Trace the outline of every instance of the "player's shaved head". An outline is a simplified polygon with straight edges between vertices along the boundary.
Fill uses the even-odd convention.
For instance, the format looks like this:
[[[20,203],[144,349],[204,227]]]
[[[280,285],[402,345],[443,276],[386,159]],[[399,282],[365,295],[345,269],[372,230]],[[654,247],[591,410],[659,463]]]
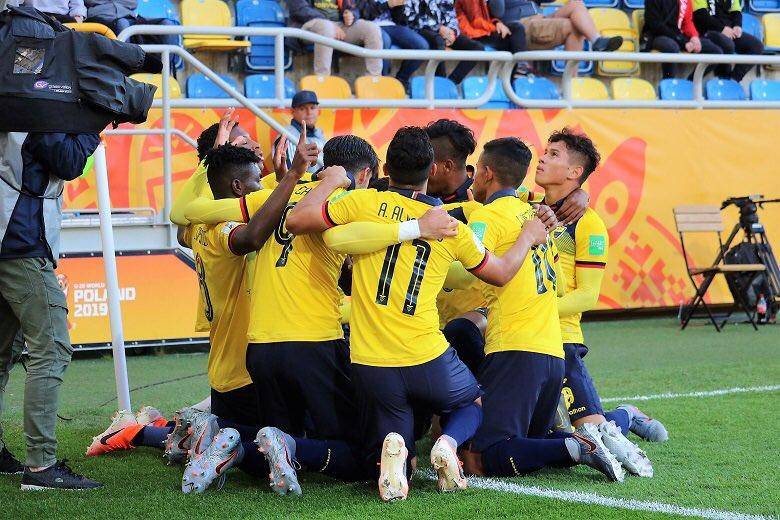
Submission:
[[[323,148],[323,161],[324,167],[335,166],[341,166],[353,174],[368,167],[371,172],[371,178],[377,178],[379,171],[379,159],[374,149],[366,140],[354,135],[343,135],[334,137],[327,141]]]
[[[485,144],[480,160],[484,166],[489,168],[503,186],[516,188],[521,185],[527,173],[532,157],[531,151],[525,143],[516,137],[507,137],[492,140]]]
[[[233,196],[239,196],[259,189],[259,169],[257,163],[257,157],[253,151],[249,149],[228,144],[212,149],[206,154],[204,163],[207,168],[207,178],[215,198],[225,198]]]
[[[393,184],[405,186],[419,186],[427,182],[434,160],[434,154],[430,139],[425,130],[419,127],[407,126],[399,129],[396,133],[388,146],[386,168],[388,174]]]

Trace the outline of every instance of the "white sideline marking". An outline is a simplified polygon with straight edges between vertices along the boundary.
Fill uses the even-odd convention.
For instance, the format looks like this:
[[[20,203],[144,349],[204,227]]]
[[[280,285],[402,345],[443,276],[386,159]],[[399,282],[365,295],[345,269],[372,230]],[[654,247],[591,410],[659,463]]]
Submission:
[[[700,391],[684,393],[668,393],[620,397],[614,397],[601,399],[601,403],[621,402],[642,401],[661,399],[668,399],[688,397],[702,398],[703,397],[710,397],[733,394],[747,393],[770,392],[780,390],[780,385],[766,385],[768,386],[746,387],[737,387],[708,391]]]
[[[644,511],[654,513],[706,518],[716,520],[765,520],[770,517],[709,509],[690,508],[659,502],[608,497],[592,493],[573,491],[563,491],[523,485],[486,478],[472,477],[468,479],[469,487],[515,494],[547,498],[579,503],[597,505],[636,511]]]

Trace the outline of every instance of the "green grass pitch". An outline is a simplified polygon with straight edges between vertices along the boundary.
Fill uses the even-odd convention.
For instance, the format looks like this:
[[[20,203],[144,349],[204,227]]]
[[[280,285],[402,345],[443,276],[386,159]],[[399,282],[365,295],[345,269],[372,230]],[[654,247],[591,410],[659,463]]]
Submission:
[[[780,390],[740,393],[709,397],[679,397],[635,403],[664,422],[671,434],[668,444],[640,443],[654,463],[654,479],[627,478],[623,484],[610,483],[590,468],[542,471],[526,477],[505,480],[516,485],[565,492],[558,498],[545,498],[516,493],[472,488],[455,495],[438,495],[433,481],[418,473],[406,503],[381,504],[374,484],[342,484],[318,475],[300,473],[304,495],[298,499],[272,495],[266,481],[258,481],[232,469],[223,490],[212,489],[200,496],[185,496],[180,492],[181,466],[165,466],[160,452],[146,447],[91,459],[82,455],[91,438],[107,426],[115,404],[99,406],[115,394],[112,359],[76,359],[68,369],[62,395],[61,414],[74,420],[59,423],[59,456],[68,458],[76,470],[105,483],[103,489],[90,492],[20,492],[18,476],[0,477],[0,519],[98,518],[325,518],[441,518],[464,520],[475,518],[659,518],[661,513],[570,502],[573,492],[673,506],[713,510],[733,519],[739,514],[775,517],[780,513],[780,469],[777,438],[779,426]],[[591,349],[587,361],[602,398],[780,385],[780,328],[766,326],[756,333],[746,325],[729,325],[720,335],[703,323],[681,333],[672,318],[586,323],[585,332]],[[128,357],[131,388],[205,371],[206,356],[200,353]],[[207,395],[208,386],[204,375],[139,390],[131,394],[136,409],[143,403],[159,407],[167,416],[180,406],[195,403]],[[6,395],[3,423],[8,447],[23,459],[22,408],[24,372],[18,367],[12,374]]]

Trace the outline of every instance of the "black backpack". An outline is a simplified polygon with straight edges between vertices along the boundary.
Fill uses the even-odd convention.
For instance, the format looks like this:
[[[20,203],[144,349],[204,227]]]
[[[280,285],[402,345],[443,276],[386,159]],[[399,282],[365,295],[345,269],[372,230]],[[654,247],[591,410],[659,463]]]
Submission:
[[[775,291],[772,286],[767,272],[757,273],[741,273],[727,274],[726,279],[731,293],[735,300],[741,295],[750,310],[755,310],[758,302],[759,296],[763,295],[767,303],[767,313],[774,316],[778,310]],[[771,256],[771,251],[766,244],[743,242],[731,248],[724,256],[724,264],[767,264],[763,259]]]

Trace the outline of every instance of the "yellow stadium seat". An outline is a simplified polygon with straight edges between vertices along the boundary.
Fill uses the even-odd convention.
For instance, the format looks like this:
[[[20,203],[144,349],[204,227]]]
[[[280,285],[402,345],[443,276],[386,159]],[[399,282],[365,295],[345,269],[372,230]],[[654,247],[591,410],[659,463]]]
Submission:
[[[764,37],[764,44],[766,49],[775,51],[780,50],[780,13],[768,13],[763,15],[761,19],[763,27]]]
[[[574,78],[571,80],[572,98],[575,100],[609,100],[609,95],[606,87],[601,81],[591,78],[584,77],[586,78]]]
[[[230,9],[227,4],[220,0],[182,0],[181,5],[182,25],[221,27],[234,27]],[[251,43],[247,40],[234,40],[231,36],[223,35],[186,34],[183,43],[185,48],[209,51],[226,51],[248,48]]]
[[[657,98],[655,90],[652,84],[643,79],[635,78],[615,78],[611,83],[613,99],[618,100],[656,100]]]
[[[632,22],[632,26],[637,37],[641,37],[642,31],[644,26],[645,16],[645,9],[638,9],[634,11],[633,10],[631,18]]]
[[[619,9],[611,8],[592,8],[588,10],[599,32],[605,37],[620,36],[624,37],[624,44],[617,50],[621,52],[638,52],[638,37],[626,13]],[[607,76],[629,76],[637,74],[639,70],[639,62],[611,61],[603,61],[598,64],[598,73]]]
[[[301,79],[300,84],[301,90],[310,90],[315,92],[319,98],[328,99],[350,99],[352,95],[351,89],[349,83],[345,80],[336,76],[327,76],[307,75]]]
[[[104,36],[110,39],[116,39],[115,33],[107,26],[99,23],[87,22],[82,23],[64,23],[65,26],[77,32],[93,32]]]
[[[139,73],[137,74],[133,74],[130,78],[135,80],[153,85],[157,87],[154,97],[154,99],[162,99],[162,74]],[[182,97],[181,87],[175,78],[170,77],[169,85],[170,87],[170,99],[178,99]]]
[[[392,77],[384,76],[360,76],[355,82],[355,87],[356,97],[360,99],[406,99],[406,93],[404,88],[400,81]]]

